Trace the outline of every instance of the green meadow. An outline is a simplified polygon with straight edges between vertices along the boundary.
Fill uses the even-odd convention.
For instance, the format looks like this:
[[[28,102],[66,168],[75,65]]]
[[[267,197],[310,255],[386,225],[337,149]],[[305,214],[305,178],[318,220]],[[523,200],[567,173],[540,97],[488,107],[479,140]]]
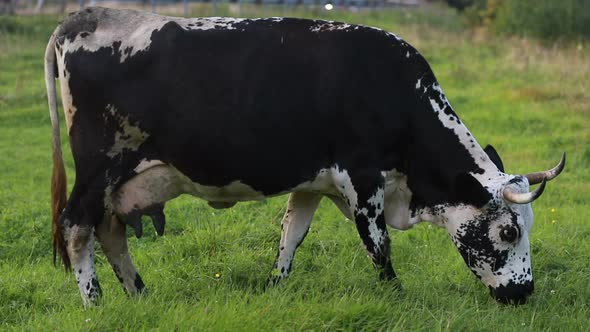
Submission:
[[[403,285],[403,292],[379,280],[354,227],[328,199],[321,202],[308,236],[297,252],[290,279],[272,288],[265,287],[276,253],[287,196],[240,204],[228,210],[213,210],[202,200],[184,195],[166,205],[167,224],[165,237],[158,237],[149,223],[143,238],[137,239],[128,231],[130,251],[149,292],[139,297],[127,297],[97,245],[97,267],[104,295],[100,305],[83,310],[74,275],[52,265],[50,212],[51,132],[43,76],[43,53],[50,34],[61,18],[57,16],[0,17],[0,330],[130,330],[330,330],[449,330],[453,331],[560,330],[565,331],[588,330],[590,320],[590,43],[540,43],[530,39],[497,36],[490,31],[465,27],[455,12],[439,6],[413,10],[362,11],[358,12],[308,10],[279,7],[260,9],[243,7],[241,16],[299,16],[329,19],[375,26],[396,33],[418,49],[427,58],[452,105],[482,146],[492,144],[498,150],[509,173],[518,174],[554,167],[563,151],[568,153],[566,170],[548,185],[542,197],[534,202],[535,222],[531,236],[535,292],[527,304],[516,307],[499,304],[488,295],[488,291],[468,269],[444,230],[424,222],[405,232],[390,230],[394,267]],[[75,174],[63,120],[62,137],[70,190]],[[220,6],[216,15],[237,15],[230,7]],[[210,15],[210,8],[194,7],[194,15]]]

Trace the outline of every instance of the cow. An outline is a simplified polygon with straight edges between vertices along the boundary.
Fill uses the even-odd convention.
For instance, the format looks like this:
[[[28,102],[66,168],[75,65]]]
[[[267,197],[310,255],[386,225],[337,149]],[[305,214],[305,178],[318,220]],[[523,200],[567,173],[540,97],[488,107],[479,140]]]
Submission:
[[[269,278],[270,285],[289,277],[296,249],[304,239],[321,198],[328,197],[354,224],[381,279],[395,281],[387,226],[403,231],[424,220],[445,228],[471,271],[489,288],[493,297],[504,303],[522,304],[533,291],[529,235],[534,218],[530,203],[543,193],[546,183],[561,173],[565,164],[565,153],[556,168],[524,175],[506,174],[501,160],[492,146],[482,148],[450,105],[427,62],[416,49],[392,33],[371,27],[326,21],[289,18],[238,19],[234,18],[176,18],[129,10],[87,8],[67,17],[53,32],[45,52],[45,76],[53,138],[52,219],[54,261],[59,254],[67,270],[73,268],[84,305],[95,304],[101,293],[94,262],[94,240],[98,241],[127,294],[141,293],[145,287],[129,255],[125,227],[132,227],[139,238],[143,232],[141,216],[150,216],[159,235],[165,231],[164,203],[186,192],[207,201],[214,208],[228,208],[237,202],[257,200],[289,193],[277,258]],[[65,170],[62,156],[56,92],[58,78],[76,174],[74,186],[67,199]],[[528,187],[540,183],[535,191]]]

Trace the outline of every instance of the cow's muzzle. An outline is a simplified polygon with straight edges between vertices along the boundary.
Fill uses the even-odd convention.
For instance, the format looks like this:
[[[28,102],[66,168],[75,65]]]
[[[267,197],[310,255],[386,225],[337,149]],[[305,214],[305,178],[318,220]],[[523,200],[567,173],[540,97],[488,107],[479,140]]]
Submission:
[[[490,295],[500,302],[506,304],[518,305],[526,303],[528,295],[531,295],[534,289],[534,281],[526,281],[525,283],[519,284],[515,283],[511,281],[506,286],[502,285],[496,288],[490,288]]]

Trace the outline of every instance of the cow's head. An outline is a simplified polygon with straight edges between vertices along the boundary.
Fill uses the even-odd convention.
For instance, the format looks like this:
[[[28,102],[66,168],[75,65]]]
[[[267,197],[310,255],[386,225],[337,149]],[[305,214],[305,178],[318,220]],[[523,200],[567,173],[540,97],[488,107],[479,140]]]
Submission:
[[[541,195],[545,187],[546,182],[556,177],[563,170],[565,163],[565,153],[558,165],[549,171],[520,175],[504,175],[503,165],[492,147],[485,150],[501,172],[497,178],[491,178],[483,185],[468,173],[458,177],[455,190],[462,193],[470,204],[461,204],[443,208],[438,214],[443,218],[445,226],[467,265],[490,290],[492,296],[502,303],[522,304],[533,291],[529,234],[533,223],[533,212],[530,203]],[[535,191],[529,191],[529,185],[541,184]]]

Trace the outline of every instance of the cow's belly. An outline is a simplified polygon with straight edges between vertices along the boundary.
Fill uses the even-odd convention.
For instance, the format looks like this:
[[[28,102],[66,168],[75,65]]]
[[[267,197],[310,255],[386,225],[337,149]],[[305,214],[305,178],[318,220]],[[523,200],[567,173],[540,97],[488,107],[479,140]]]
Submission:
[[[135,211],[145,211],[173,199],[182,194],[189,194],[203,199],[209,202],[211,206],[218,208],[230,207],[236,202],[261,200],[269,196],[257,191],[250,186],[237,180],[221,187],[203,185],[192,181],[191,179],[174,167],[158,161],[141,162],[135,169],[138,174],[121,186],[112,198],[113,208],[118,215],[128,215]],[[385,205],[385,216],[386,222],[390,227],[400,230],[404,230],[411,227],[416,223],[411,221],[409,206],[411,198],[411,193],[407,187],[406,176],[395,171],[386,172]],[[287,188],[270,196],[274,196],[296,191],[306,191],[326,195],[332,198],[347,217],[352,217],[341,198],[336,185],[347,181],[341,179],[344,173],[335,168],[319,170],[314,179],[300,184],[292,188]]]
[[[211,203],[232,203],[242,201],[255,201],[270,197],[254,189],[249,185],[236,180],[224,186],[212,186],[204,185],[194,182],[184,174],[174,167],[158,161],[142,162],[135,170],[140,173],[121,186],[112,199],[114,211],[122,215],[126,215],[135,210],[145,210],[155,205],[164,203],[182,194],[189,194],[203,199]],[[319,170],[315,179],[300,184],[292,188],[288,188],[269,196],[275,196],[294,191],[307,191],[335,195],[337,191],[333,183],[330,170]],[[223,204],[214,204],[211,206],[226,206]]]

